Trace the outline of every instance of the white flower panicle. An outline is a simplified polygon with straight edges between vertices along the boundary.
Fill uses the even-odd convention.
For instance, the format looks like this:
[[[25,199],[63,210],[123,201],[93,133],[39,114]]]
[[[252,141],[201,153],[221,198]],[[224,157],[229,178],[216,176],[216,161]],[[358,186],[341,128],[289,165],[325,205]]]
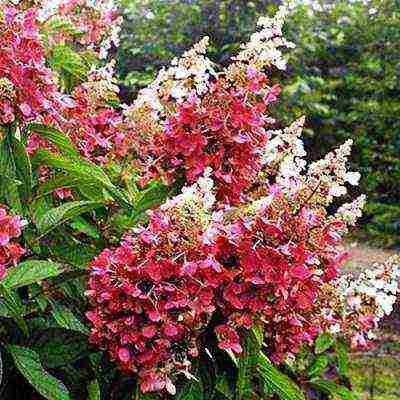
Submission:
[[[192,186],[186,186],[182,189],[182,193],[168,200],[162,205],[161,204],[160,209],[165,210],[176,207],[183,208],[188,206],[192,206],[196,208],[196,214],[202,209],[202,212],[207,213],[212,209],[216,199],[213,192],[214,182],[210,176],[212,172],[210,168],[207,168],[203,176],[198,179]]]
[[[289,8],[283,4],[279,9],[274,18],[262,17],[258,20],[258,24],[262,29],[259,31],[252,34],[249,42],[242,45],[240,53],[235,57],[233,59],[241,63],[247,63],[256,68],[261,69],[266,66],[274,66],[279,69],[282,70],[286,69],[286,61],[280,48],[292,48],[296,46],[293,43],[288,41],[282,37],[282,28],[289,12]]]
[[[275,162],[281,157],[287,155],[293,158],[303,158],[306,154],[303,142],[300,138],[302,133],[305,122],[305,117],[302,116],[287,127],[282,130],[271,130],[267,132],[270,134],[270,139],[267,144],[263,156],[263,164],[269,164]]]
[[[335,218],[339,219],[346,223],[346,224],[350,226],[355,226],[356,222],[362,215],[362,211],[365,205],[366,201],[366,195],[361,195],[350,203],[346,203],[341,206],[337,211],[335,215]]]
[[[308,169],[308,181],[310,185],[319,185],[321,194],[323,194],[326,198],[326,204],[330,204],[334,197],[340,197],[346,194],[347,190],[345,184],[357,185],[361,175],[357,172],[348,172],[346,166],[353,142],[352,140],[348,140],[335,151],[329,153],[322,159],[311,164]]]
[[[350,275],[344,275],[338,281],[338,295],[341,297],[343,329],[358,325],[359,329],[355,331],[351,328],[349,332],[342,333],[352,335],[351,341],[355,348],[360,345],[364,346],[370,339],[375,338],[374,331],[380,320],[386,315],[390,315],[393,309],[394,304],[400,291],[400,255],[395,255],[390,258],[383,264],[376,263],[369,269],[361,273],[357,279]]]
[[[204,37],[180,58],[176,58],[171,62],[171,66],[167,69],[160,70],[155,80],[147,87],[140,91],[138,96],[133,105],[134,108],[139,109],[145,106],[149,107],[153,112],[153,118],[158,119],[163,115],[165,100],[172,97],[178,103],[188,99],[193,91],[200,95],[207,92],[210,77],[214,74],[213,63],[205,55],[209,41],[209,37]]]
[[[306,155],[303,142],[300,138],[302,133],[305,122],[305,118],[304,116],[293,122],[289,127],[279,130],[268,131],[272,136],[265,149],[263,160],[264,164],[271,166],[276,165],[277,173],[276,182],[280,184],[282,187],[290,190],[292,188],[293,180],[297,181],[301,179],[301,174],[307,164],[304,158]]]

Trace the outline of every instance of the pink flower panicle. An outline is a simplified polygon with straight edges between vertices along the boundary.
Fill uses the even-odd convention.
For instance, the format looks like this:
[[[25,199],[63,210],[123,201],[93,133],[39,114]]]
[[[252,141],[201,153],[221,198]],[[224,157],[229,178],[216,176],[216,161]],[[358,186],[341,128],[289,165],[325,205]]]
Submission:
[[[63,105],[60,94],[54,80],[53,73],[45,65],[44,51],[39,36],[37,16],[37,10],[33,8],[23,11],[13,7],[4,7],[0,13],[0,124],[10,124],[17,119],[22,122],[27,122],[42,118],[47,118],[53,121],[59,121]]]
[[[24,253],[24,250],[20,244],[14,242],[21,234],[22,229],[24,225],[24,221],[18,216],[9,215],[4,207],[0,205],[0,279],[5,277],[7,267],[16,265]]]
[[[207,259],[202,260],[204,254],[199,246],[199,239],[203,229],[211,222],[208,210],[214,199],[207,192],[207,179],[204,182],[187,189],[184,193],[163,205],[162,209],[149,213],[150,222],[146,228],[139,228],[126,236],[120,247],[113,250],[106,249],[90,263],[91,273],[87,294],[93,307],[87,315],[93,326],[91,340],[109,351],[110,355],[124,371],[139,373],[142,391],[155,391],[165,389],[173,393],[174,387],[169,377],[181,373],[188,374],[189,358],[197,356],[198,352],[196,338],[209,321],[214,310],[212,289],[216,284],[213,273],[218,264]]]
[[[57,32],[52,32],[51,39],[52,43],[73,44],[93,50],[100,58],[105,59],[112,45],[118,46],[119,42],[118,34],[119,34],[122,18],[119,14],[116,6],[112,0],[98,0],[94,2],[87,0],[63,0],[59,2],[46,1],[42,6],[42,14],[48,25],[52,22],[60,20],[67,29],[62,29],[58,28]]]

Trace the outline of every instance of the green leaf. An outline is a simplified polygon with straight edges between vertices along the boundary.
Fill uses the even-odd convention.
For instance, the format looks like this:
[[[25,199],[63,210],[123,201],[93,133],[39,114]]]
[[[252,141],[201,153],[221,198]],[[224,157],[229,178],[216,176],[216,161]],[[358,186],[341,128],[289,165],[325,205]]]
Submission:
[[[75,230],[79,232],[83,233],[92,238],[97,240],[101,237],[99,232],[96,226],[90,223],[80,216],[77,216],[70,224],[70,226]]]
[[[358,400],[358,397],[350,390],[344,386],[338,385],[334,382],[329,380],[323,379],[313,379],[310,381],[311,385],[322,392],[327,394],[331,396],[336,396],[343,400]]]
[[[88,400],[99,400],[101,399],[100,386],[98,381],[97,379],[92,381],[88,384]]]
[[[71,159],[55,155],[48,151],[43,149],[41,149],[36,152],[34,159],[36,165],[44,164],[65,171],[73,177],[80,179],[86,183],[90,183],[97,186],[100,191],[103,187],[112,195],[114,199],[119,201],[123,205],[131,207],[130,201],[126,194],[114,185],[102,168],[90,162],[80,158],[75,158]]]
[[[327,367],[329,362],[329,358],[325,355],[319,355],[313,363],[308,370],[308,374],[310,377],[315,376],[321,375],[325,370]]]
[[[280,399],[285,400],[305,400],[305,395],[297,385],[287,376],[276,368],[263,353],[260,353],[258,360],[258,371],[259,375],[263,382],[270,390],[278,395]]]
[[[258,362],[258,357],[260,353],[263,339],[262,331],[258,327],[254,327],[245,338],[244,343],[244,351],[238,359],[238,370],[235,390],[238,398],[243,399],[251,398],[253,390],[251,383],[252,381],[252,377],[256,371]]]
[[[15,132],[11,130],[6,131],[6,135],[0,141],[0,199],[4,199],[6,203],[13,209],[19,213],[23,213],[23,208],[20,197],[19,187],[22,183],[19,179],[17,173],[17,168],[15,162],[12,146],[12,144],[15,140],[14,136]],[[2,133],[0,131],[0,138]]]
[[[84,81],[89,70],[89,65],[82,56],[82,55],[75,51],[70,47],[64,44],[57,44],[52,47],[49,59],[49,63],[52,69],[57,71],[60,75],[64,82],[65,89],[68,91],[72,90],[74,86]]]
[[[43,364],[47,368],[59,368],[73,363],[89,355],[90,351],[87,344],[87,338],[76,332],[64,330],[65,329],[52,327],[44,330],[33,331],[36,337],[32,342],[31,348],[39,354]]]
[[[135,193],[133,202],[136,214],[140,214],[148,209],[161,202],[167,197],[168,193],[168,189],[160,182],[154,181],[145,189],[136,193]]]
[[[50,250],[51,254],[67,263],[72,265],[80,269],[85,269],[87,264],[99,253],[101,249],[97,248],[93,245],[84,243],[76,242],[69,242],[65,241],[59,244],[55,244]]]
[[[33,182],[32,175],[32,169],[30,159],[26,151],[25,146],[21,142],[17,140],[13,140],[12,144],[12,148],[16,170],[17,177],[18,177],[22,184],[20,189],[24,198],[27,199],[31,197],[32,193]]]
[[[61,152],[63,154],[70,157],[80,157],[79,152],[71,141],[64,133],[60,131],[55,128],[41,124],[36,123],[32,123],[28,125],[28,130],[38,134],[56,146]]]
[[[191,381],[183,387],[181,391],[177,394],[177,400],[202,400],[204,399],[201,384],[195,380]]]
[[[339,340],[336,341],[335,347],[336,357],[337,355],[338,368],[340,375],[345,376],[347,376],[349,369],[349,359],[347,346],[343,341]]]
[[[28,348],[12,345],[8,345],[7,349],[11,354],[14,360],[15,365],[20,372],[37,391],[40,394],[45,398],[49,400],[70,400],[69,392],[62,382],[57,379],[44,370],[41,364],[40,358],[38,354],[32,350]]]
[[[222,394],[224,397],[230,400],[234,398],[234,393],[232,389],[229,384],[229,382],[226,375],[222,375],[222,376],[217,377],[217,381],[215,385],[215,390]]]
[[[70,309],[55,302],[51,301],[52,307],[52,314],[54,318],[60,327],[70,330],[79,332],[85,335],[89,335],[89,330],[73,313]]]
[[[22,317],[25,313],[25,309],[23,304],[17,293],[8,288],[3,285],[0,285],[0,294],[5,305],[10,315],[14,320],[18,326],[27,336],[29,332],[28,327],[25,321]]]
[[[48,278],[54,277],[60,274],[64,271],[63,267],[59,264],[53,262],[41,260],[27,260],[7,270],[7,274],[1,283],[5,288],[16,288],[29,285]]]
[[[330,333],[324,332],[319,335],[315,343],[315,352],[316,354],[320,354],[324,352],[330,348],[334,343],[334,339]]]
[[[48,211],[36,221],[36,225],[42,237],[55,228],[73,218],[79,215],[93,210],[104,205],[98,202],[86,201],[72,201],[74,202],[65,203],[58,207],[51,209]]]
[[[80,187],[84,186],[88,184],[90,185],[90,181],[86,181],[81,177],[74,177],[66,175],[62,175],[48,180],[44,183],[38,188],[38,196],[44,196],[49,194],[60,188],[71,188]]]

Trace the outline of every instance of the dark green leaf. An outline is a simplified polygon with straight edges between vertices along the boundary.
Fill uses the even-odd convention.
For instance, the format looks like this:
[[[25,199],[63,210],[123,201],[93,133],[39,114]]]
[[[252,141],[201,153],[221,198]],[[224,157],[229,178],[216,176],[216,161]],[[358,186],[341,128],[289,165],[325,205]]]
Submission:
[[[22,182],[20,189],[24,198],[27,199],[31,197],[32,193],[33,182],[32,177],[32,169],[30,159],[27,153],[24,145],[18,140],[14,140],[12,143],[12,148],[16,170],[17,177]]]
[[[98,380],[92,380],[88,385],[88,400],[99,400],[101,399],[100,386]]]
[[[336,396],[343,400],[358,400],[358,397],[350,390],[344,386],[338,385],[334,382],[329,380],[316,378],[310,381],[311,385],[322,392],[327,394],[331,396]]]
[[[263,353],[260,353],[258,360],[258,372],[260,377],[263,382],[271,391],[275,393],[283,400],[305,400],[305,395],[295,383],[287,376],[278,370],[269,360]]]
[[[85,335],[89,335],[89,330],[74,314],[70,309],[64,306],[52,301],[52,314],[54,318],[60,327],[70,330],[79,332]]]
[[[319,355],[315,360],[311,366],[308,370],[308,374],[310,377],[315,376],[321,375],[325,370],[327,367],[329,362],[329,358],[325,355]]]
[[[44,370],[41,364],[39,355],[31,349],[18,346],[10,345],[6,348],[11,354],[14,360],[15,365],[20,372],[37,391],[40,394],[45,398],[49,400],[70,400],[69,392],[62,382],[57,379]]]
[[[63,267],[59,264],[53,262],[41,260],[27,260],[14,267],[8,269],[6,277],[2,280],[2,285],[8,288],[16,288],[32,284],[45,279],[57,276],[64,271]]]
[[[79,157],[79,152],[69,138],[63,133],[55,128],[40,124],[36,123],[32,123],[28,125],[28,129],[30,132],[34,132],[46,139],[57,147],[62,153],[62,154],[66,155],[70,157]]]
[[[190,381],[185,385],[177,395],[177,400],[204,400],[202,388],[200,383],[195,381]]]
[[[315,343],[315,352],[316,354],[320,354],[324,352],[330,348],[334,343],[334,339],[330,333],[324,332],[319,335]]]
[[[215,386],[215,390],[222,394],[225,398],[230,400],[234,398],[234,392],[230,386],[226,375],[222,375],[217,378],[217,381]]]
[[[24,333],[26,335],[28,335],[28,327],[25,321],[22,317],[25,313],[25,309],[19,296],[17,292],[15,292],[3,285],[0,285],[0,294],[5,305],[10,315],[19,327]]]
[[[37,337],[33,342],[32,349],[39,354],[43,364],[47,368],[58,368],[72,363],[89,355],[90,352],[88,347],[87,338],[75,332],[64,330],[65,329],[51,327],[50,329],[42,330],[35,332]]]
[[[55,228],[73,218],[87,212],[92,211],[97,208],[98,208],[104,205],[101,203],[89,201],[75,201],[66,203],[56,208],[54,208],[48,211],[36,221],[37,228],[42,236],[45,235]]]

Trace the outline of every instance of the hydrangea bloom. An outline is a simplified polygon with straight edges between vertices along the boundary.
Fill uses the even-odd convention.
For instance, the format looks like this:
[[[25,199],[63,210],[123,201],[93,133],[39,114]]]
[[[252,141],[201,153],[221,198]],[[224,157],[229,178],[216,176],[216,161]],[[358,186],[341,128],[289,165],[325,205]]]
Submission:
[[[344,275],[336,282],[337,298],[340,298],[339,304],[333,304],[330,309],[337,310],[336,318],[336,322],[331,328],[335,333],[339,333],[349,338],[353,348],[361,348],[370,345],[375,337],[374,331],[377,327],[379,322],[385,315],[389,315],[392,311],[400,289],[399,283],[400,279],[400,261],[399,256],[393,256],[382,264],[375,263],[372,267],[361,273],[358,278],[354,279],[353,275]]]
[[[87,293],[93,306],[87,315],[93,326],[91,340],[97,344],[107,349],[112,357],[124,371],[137,372],[140,378],[142,390],[147,391],[167,390],[173,393],[174,387],[170,377],[180,373],[188,374],[189,357],[198,355],[196,338],[209,321],[215,308],[213,301],[213,288],[217,286],[217,277],[213,277],[216,270],[220,270],[220,266],[214,261],[206,258],[198,242],[203,230],[210,222],[209,206],[213,203],[213,198],[203,191],[208,185],[207,179],[202,179],[199,183],[165,204],[158,210],[151,213],[148,227],[139,229],[126,236],[120,247],[114,250],[104,250],[91,264],[91,276]]]
[[[141,92],[133,105],[126,110],[127,123],[137,142],[137,152],[142,159],[144,171],[144,181],[154,177],[162,177],[169,185],[184,175],[188,184],[192,183],[210,166],[213,171],[213,177],[218,185],[218,199],[234,204],[246,201],[246,193],[255,182],[258,174],[262,168],[263,153],[269,138],[268,128],[275,122],[268,114],[268,106],[277,100],[280,90],[277,85],[271,85],[263,67],[271,67],[277,63],[277,56],[271,62],[267,62],[268,55],[257,47],[251,59],[244,59],[244,54],[238,57],[232,65],[223,71],[216,73],[215,68],[205,56],[207,37],[177,61],[168,69],[161,71],[155,82]],[[259,46],[272,47],[286,44],[282,38],[280,30],[276,29],[271,37],[266,34],[267,24],[263,22],[264,28]],[[254,48],[250,41],[248,47]]]
[[[39,38],[37,15],[37,10],[33,8],[23,11],[13,7],[4,6],[0,13],[0,124],[10,124],[17,119],[23,122],[30,121],[40,118],[45,118],[55,121],[61,120],[60,114],[64,106],[52,73],[46,66],[42,45]]]
[[[112,0],[98,0],[94,1],[88,0],[50,0],[44,1],[42,5],[41,16],[47,23],[55,20],[62,23],[68,27],[67,29],[62,29],[52,33],[51,40],[56,43],[75,43],[81,46],[91,49],[97,53],[100,58],[106,58],[109,50],[112,45],[117,46],[119,42],[118,37],[122,20],[117,11],[116,6]]]
[[[129,138],[128,132],[122,130],[122,125],[123,119],[121,113],[117,110],[107,105],[107,102],[117,98],[118,88],[115,84],[112,76],[113,70],[113,64],[109,64],[98,70],[91,71],[87,81],[75,88],[72,94],[71,99],[73,103],[65,112],[65,121],[62,126],[63,130],[71,139],[86,159],[103,163],[111,159],[125,156],[131,148],[132,142]]]
[[[17,243],[12,240],[18,238],[21,234],[22,229],[24,225],[24,221],[19,218],[21,217],[9,215],[6,209],[0,205],[0,280],[6,275],[6,268],[12,265],[16,265],[24,253],[24,249]]]

